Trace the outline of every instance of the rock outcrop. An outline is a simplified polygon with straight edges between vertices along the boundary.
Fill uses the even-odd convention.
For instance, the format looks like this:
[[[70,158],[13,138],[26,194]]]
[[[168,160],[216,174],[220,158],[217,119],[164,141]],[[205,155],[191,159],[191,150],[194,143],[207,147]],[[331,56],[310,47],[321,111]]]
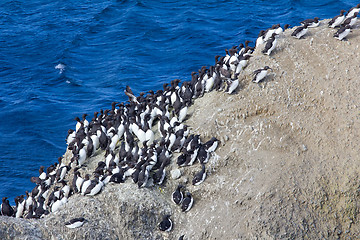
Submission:
[[[260,49],[256,49],[247,67],[239,76],[240,84],[234,95],[213,91],[196,100],[189,110],[190,116],[186,122],[194,133],[200,133],[204,142],[214,136],[221,140],[221,144],[207,165],[208,178],[199,186],[186,185],[194,197],[195,202],[191,211],[184,213],[171,200],[171,193],[179,183],[188,183],[191,175],[200,170],[199,164],[183,169],[183,176],[175,180],[168,177],[163,187],[139,188],[130,181],[120,184],[107,185],[101,194],[92,197],[73,195],[62,209],[37,220],[18,219],[0,216],[0,239],[176,239],[184,234],[186,239],[242,239],[257,238],[262,239],[303,238],[314,239],[355,238],[360,235],[359,211],[360,203],[359,189],[360,149],[357,144],[360,140],[359,94],[360,62],[360,35],[359,24],[348,37],[348,41],[338,41],[332,36],[336,30],[328,28],[324,20],[319,27],[310,29],[303,40],[291,37],[291,28],[278,38],[278,45],[270,57],[262,54]],[[274,69],[263,83],[257,84],[251,82],[252,71],[267,65]],[[168,233],[161,233],[157,227],[164,213],[173,215],[174,229]],[[83,217],[87,220],[82,227],[74,229],[65,228],[64,222],[75,217]],[[102,153],[89,160],[88,168],[98,158],[104,158]],[[177,167],[173,162],[168,172]]]

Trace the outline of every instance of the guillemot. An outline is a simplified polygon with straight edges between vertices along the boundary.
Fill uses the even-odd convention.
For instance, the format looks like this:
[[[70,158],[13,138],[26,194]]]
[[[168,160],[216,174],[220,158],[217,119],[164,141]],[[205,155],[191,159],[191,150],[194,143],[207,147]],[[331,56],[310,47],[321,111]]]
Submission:
[[[196,186],[200,185],[205,179],[206,177],[206,173],[205,166],[206,165],[202,164],[202,170],[200,172],[196,173],[192,181],[192,184]]]
[[[252,81],[252,82],[257,83],[258,83],[264,79],[267,75],[269,70],[273,70],[268,66],[263,67],[265,68],[255,70],[253,73],[254,77]]]
[[[4,216],[13,216],[14,214],[14,210],[11,206],[9,202],[9,200],[7,200],[7,197],[3,197],[2,199],[2,203],[0,207],[1,209],[1,214]]]
[[[330,22],[329,20],[328,26],[332,28],[334,28],[341,25],[344,20],[345,20],[345,15],[343,14],[347,11],[344,10],[341,10],[340,13],[340,15],[335,16]]]
[[[71,229],[79,227],[83,225],[85,221],[85,218],[81,217],[77,218],[75,218],[68,221],[64,223],[67,228],[71,228]]]
[[[171,218],[170,220],[170,215],[165,215],[164,217],[163,215],[162,221],[158,224],[159,230],[163,231],[167,231],[168,232],[172,230],[173,224]]]
[[[272,35],[266,43],[264,50],[262,52],[263,54],[270,55],[273,50],[275,49],[277,42],[276,35],[278,34],[274,33]]]
[[[172,200],[175,204],[180,205],[182,202],[184,198],[183,194],[181,190],[183,187],[183,186],[179,184],[176,189],[172,194]]]
[[[318,17],[313,18],[315,19],[307,19],[300,22],[302,26],[303,24],[303,27],[306,23],[307,24],[309,28],[314,28],[319,26],[320,24],[320,22]]]
[[[182,202],[181,204],[181,208],[183,212],[187,212],[188,211],[192,208],[194,201],[192,195],[191,196],[190,192],[186,192],[185,197]]]
[[[333,35],[334,37],[335,38],[341,41],[350,33],[351,29],[350,25],[347,25],[342,27]]]
[[[298,39],[302,38],[308,31],[308,25],[306,22],[304,25],[299,27],[295,29],[293,33],[290,35]]]
[[[360,9],[360,4],[357,4],[356,6],[350,9],[346,15],[346,19],[349,18],[353,17],[355,14],[355,13],[359,13]]]
[[[345,27],[346,25],[350,25],[348,26],[353,27],[357,21],[358,12],[356,12],[353,14],[354,15],[350,17],[345,19],[345,20],[341,25],[341,27]]]

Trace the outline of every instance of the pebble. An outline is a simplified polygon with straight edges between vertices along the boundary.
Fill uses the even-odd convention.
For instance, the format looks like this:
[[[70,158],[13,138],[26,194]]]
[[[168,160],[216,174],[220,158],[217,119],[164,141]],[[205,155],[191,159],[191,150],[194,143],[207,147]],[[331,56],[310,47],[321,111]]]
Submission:
[[[307,146],[304,144],[302,146],[302,151],[304,152],[308,150]]]
[[[181,173],[180,169],[173,169],[173,171],[172,169],[170,173],[171,175],[172,180],[173,179],[177,179],[181,177]]]

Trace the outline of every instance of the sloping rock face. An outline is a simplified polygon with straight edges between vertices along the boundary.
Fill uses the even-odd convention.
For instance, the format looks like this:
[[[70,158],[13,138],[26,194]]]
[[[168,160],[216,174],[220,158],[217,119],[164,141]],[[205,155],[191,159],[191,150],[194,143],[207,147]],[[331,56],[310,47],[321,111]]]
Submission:
[[[239,75],[240,85],[235,94],[231,95],[221,92],[213,91],[196,100],[189,111],[190,116],[185,123],[190,126],[192,132],[200,134],[203,142],[214,136],[221,140],[221,144],[207,165],[208,178],[199,186],[187,185],[187,189],[193,194],[195,202],[193,208],[185,214],[171,202],[171,193],[179,183],[186,184],[200,168],[198,164],[182,169],[183,176],[176,180],[168,179],[163,187],[156,186],[140,189],[130,181],[117,185],[108,184],[100,194],[93,197],[73,195],[62,209],[39,220],[30,220],[0,217],[0,239],[176,239],[184,234],[186,239],[247,239],[251,238],[268,239],[322,239],[356,239],[360,234],[359,212],[360,200],[359,192],[360,152],[358,145],[360,132],[359,101],[360,89],[358,83],[360,79],[360,37],[359,24],[348,37],[348,41],[339,41],[333,38],[334,29],[329,29],[323,21],[319,28],[310,29],[304,39],[295,39],[291,37],[292,30],[288,28],[278,40],[278,45],[271,57],[265,56],[257,49],[247,68]],[[251,83],[253,71],[268,65],[274,70],[261,84]],[[164,213],[173,215],[174,229],[168,233],[161,233],[157,227]],[[64,222],[75,217],[83,217],[87,220],[82,227],[75,229],[65,228]],[[96,158],[104,158],[102,153],[92,159],[82,171],[86,173],[94,168],[91,164],[97,162]],[[172,162],[167,172],[177,167]]]

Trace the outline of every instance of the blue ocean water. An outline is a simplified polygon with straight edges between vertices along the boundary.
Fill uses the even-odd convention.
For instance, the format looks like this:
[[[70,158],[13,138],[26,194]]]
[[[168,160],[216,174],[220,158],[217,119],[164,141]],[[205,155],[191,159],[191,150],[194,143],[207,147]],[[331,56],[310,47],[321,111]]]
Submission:
[[[84,0],[54,1],[36,0],[4,1],[0,1],[0,177],[0,197],[8,196],[13,204],[13,198],[36,186],[30,182],[30,177],[38,175],[38,170],[41,165],[47,167],[56,161],[65,151],[67,130],[75,126],[75,117],[88,112],[90,120],[93,112],[102,109],[109,109],[112,101],[127,101],[124,91],[126,85],[130,85],[136,95],[142,91],[162,89],[162,84],[177,78],[189,81],[191,72],[197,70],[204,65],[209,66],[214,64],[214,55],[224,54],[224,49],[248,40],[255,40],[260,30],[268,28],[277,23],[296,25],[302,20],[315,17],[330,18],[338,14],[341,9],[347,10],[356,5],[358,1],[311,1],[307,0],[251,1],[151,1],[94,1]]]

